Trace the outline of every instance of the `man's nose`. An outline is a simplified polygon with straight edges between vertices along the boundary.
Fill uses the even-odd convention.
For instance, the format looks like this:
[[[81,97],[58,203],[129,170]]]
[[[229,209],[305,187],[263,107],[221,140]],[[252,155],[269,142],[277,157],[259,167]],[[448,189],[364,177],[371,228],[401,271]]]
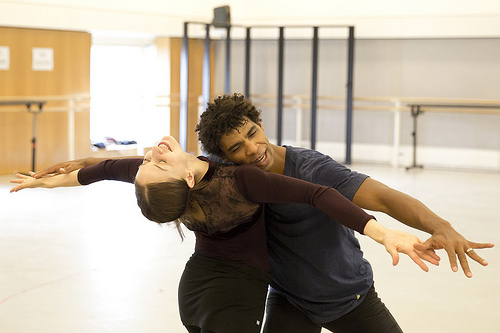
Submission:
[[[247,155],[253,155],[257,153],[258,149],[258,145],[252,142],[247,142],[246,145],[246,151]]]

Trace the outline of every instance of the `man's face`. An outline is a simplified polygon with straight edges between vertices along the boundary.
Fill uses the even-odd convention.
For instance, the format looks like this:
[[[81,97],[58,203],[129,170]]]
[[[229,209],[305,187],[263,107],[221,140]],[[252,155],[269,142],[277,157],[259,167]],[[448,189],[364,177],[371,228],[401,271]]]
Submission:
[[[273,148],[270,144],[263,130],[261,123],[256,123],[245,117],[246,120],[244,124],[237,128],[227,135],[224,135],[221,139],[221,148],[225,155],[225,158],[237,164],[253,164],[266,171],[270,171],[272,169],[274,162],[274,153]]]

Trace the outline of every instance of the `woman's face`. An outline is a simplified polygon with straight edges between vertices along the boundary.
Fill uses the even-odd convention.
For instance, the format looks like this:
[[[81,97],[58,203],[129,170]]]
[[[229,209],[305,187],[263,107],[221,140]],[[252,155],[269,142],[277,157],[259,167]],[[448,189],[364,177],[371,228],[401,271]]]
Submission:
[[[144,156],[144,160],[136,176],[136,180],[143,185],[154,183],[166,182],[172,179],[181,179],[186,177],[187,173],[187,161],[186,154],[182,149],[177,141],[172,136],[167,136],[162,138],[160,142],[157,146],[153,146],[151,151]]]

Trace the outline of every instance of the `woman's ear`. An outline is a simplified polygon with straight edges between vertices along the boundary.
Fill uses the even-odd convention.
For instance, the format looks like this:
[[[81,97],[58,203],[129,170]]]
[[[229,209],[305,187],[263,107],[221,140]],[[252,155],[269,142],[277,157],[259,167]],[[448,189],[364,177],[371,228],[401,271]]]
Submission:
[[[195,180],[193,172],[191,169],[187,169],[187,174],[185,179],[187,184],[190,188],[193,188],[195,184]]]

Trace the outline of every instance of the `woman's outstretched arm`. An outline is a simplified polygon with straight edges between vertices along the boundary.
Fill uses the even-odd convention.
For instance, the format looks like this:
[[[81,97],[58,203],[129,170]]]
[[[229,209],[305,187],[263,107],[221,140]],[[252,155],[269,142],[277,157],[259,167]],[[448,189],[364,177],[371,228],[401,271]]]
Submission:
[[[418,251],[414,248],[414,244],[422,244],[423,242],[415,236],[404,232],[387,229],[375,220],[373,216],[368,214],[334,189],[326,186],[322,186],[286,176],[263,171],[254,166],[244,165],[235,170],[236,182],[239,190],[248,200],[257,202],[270,203],[299,203],[312,205],[325,213],[338,222],[371,238],[384,246],[391,255],[393,260],[393,264],[397,264],[399,260],[399,253],[405,253],[426,272],[428,268],[421,259],[435,265],[439,265],[439,259],[434,250],[428,251]]]
[[[142,162],[142,158],[129,158],[125,159],[110,159],[102,161],[100,163],[84,167],[68,173],[49,174],[36,179],[36,173],[30,172],[30,175],[17,174],[15,179],[9,181],[18,185],[12,188],[9,192],[16,192],[25,188],[34,188],[38,187],[45,188],[64,187],[85,185],[104,180],[113,180],[133,183],[135,176],[139,167]]]

